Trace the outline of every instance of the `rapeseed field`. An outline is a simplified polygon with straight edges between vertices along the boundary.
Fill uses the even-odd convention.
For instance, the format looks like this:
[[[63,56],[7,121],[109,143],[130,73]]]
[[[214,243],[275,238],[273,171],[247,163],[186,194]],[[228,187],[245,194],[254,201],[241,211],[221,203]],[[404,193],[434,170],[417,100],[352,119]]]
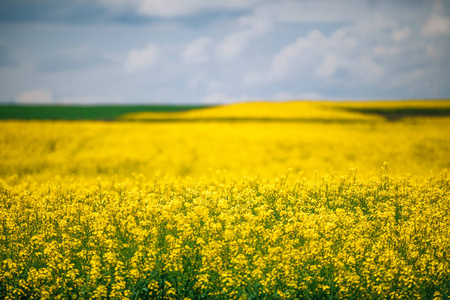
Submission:
[[[450,292],[450,181],[446,170],[450,165],[450,117],[403,117],[394,122],[376,114],[366,114],[353,110],[361,104],[305,103],[251,103],[161,115],[142,113],[126,115],[116,122],[72,121],[0,121],[0,298],[5,299],[448,299]],[[397,107],[418,107],[410,103],[396,103]],[[448,101],[430,105],[448,107]]]

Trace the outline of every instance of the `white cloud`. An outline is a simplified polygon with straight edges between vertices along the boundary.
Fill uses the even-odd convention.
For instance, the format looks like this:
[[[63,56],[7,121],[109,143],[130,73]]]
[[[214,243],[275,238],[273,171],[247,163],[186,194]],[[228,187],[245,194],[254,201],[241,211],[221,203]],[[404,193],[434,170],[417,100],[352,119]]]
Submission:
[[[316,69],[315,74],[316,76],[321,77],[329,77],[333,75],[336,71],[338,66],[338,60],[335,54],[331,53],[328,53],[324,58],[321,65]]]
[[[427,55],[431,56],[435,55],[436,51],[435,46],[432,44],[428,44],[426,47],[426,51]]]
[[[207,50],[211,46],[212,42],[210,38],[206,37],[200,37],[187,45],[182,54],[184,62],[188,64],[199,64],[203,63],[208,62],[210,58]]]
[[[97,0],[104,6],[113,11],[118,11],[131,10],[147,16],[162,17],[169,18],[195,15],[200,13],[218,11],[230,11],[248,9],[253,9],[252,16],[267,20],[271,22],[294,23],[323,23],[346,22],[364,18],[370,11],[367,10],[365,1],[355,0],[343,0],[339,1],[331,0],[300,1],[284,0],[275,1],[267,0],[227,0],[225,1],[197,0]]]
[[[208,91],[216,91],[224,87],[222,83],[219,81],[213,78],[212,77],[202,73],[200,73],[192,76],[187,82],[186,87],[190,90],[206,89]]]
[[[392,37],[395,42],[400,42],[404,40],[409,37],[411,33],[411,29],[409,27],[405,27],[405,28],[397,30],[393,32]]]
[[[307,69],[311,70],[311,64],[314,64],[314,61],[317,61],[316,50],[323,49],[325,42],[325,38],[319,31],[315,30],[309,33],[307,37],[298,39],[292,44],[286,46],[273,58],[270,70],[270,77],[277,79],[282,79],[287,76],[289,76],[291,72],[295,72],[298,67],[303,67],[303,72]]]
[[[231,103],[236,101],[236,99],[229,97],[222,93],[218,92],[210,94],[209,94],[204,97],[203,98],[201,102],[205,104],[218,104]]]
[[[450,59],[450,54],[448,46],[444,44],[440,43],[442,41],[436,41],[433,43],[429,43],[423,46],[422,50],[425,54],[427,58],[431,59],[432,63],[437,64],[437,66],[442,67],[442,62],[447,63]]]
[[[244,32],[240,32],[233,34],[229,35],[218,45],[217,50],[217,54],[220,58],[224,58],[226,59],[235,57],[247,46],[247,42],[249,38],[248,34]]]
[[[266,20],[258,18],[248,17],[238,19],[241,26],[241,29],[228,35],[217,45],[216,52],[217,56],[221,59],[228,59],[233,58],[237,56],[247,47],[251,40],[262,35],[268,31],[272,27],[271,23]]]
[[[442,2],[435,2],[435,6],[431,15],[423,27],[421,32],[423,36],[428,37],[437,37],[450,34],[450,18],[445,17],[440,14],[442,7]]]
[[[52,103],[52,93],[47,91],[41,90],[33,90],[17,95],[16,98],[16,103],[23,104],[48,104]]]
[[[347,22],[359,19],[364,19],[368,12],[366,5],[364,1],[356,0],[343,0],[339,1],[331,0],[299,1],[280,1],[269,1],[255,8],[252,16],[278,23],[324,23]]]
[[[125,64],[125,68],[127,72],[137,72],[146,70],[153,66],[156,62],[160,55],[160,51],[157,45],[152,44],[148,44],[146,48],[142,49],[133,48],[129,52],[127,56]]]
[[[352,37],[348,36],[345,30],[337,30],[337,31],[329,37],[325,37],[320,31],[314,30],[308,33],[307,37],[302,37],[298,39],[293,43],[287,45],[278,52],[273,58],[269,70],[261,73],[253,72],[248,74],[244,80],[245,83],[250,84],[266,83],[276,81],[287,80],[291,77],[300,75],[305,76],[330,77],[335,74],[339,68],[348,68],[354,58],[354,50],[357,45],[357,41]]]
[[[400,53],[400,48],[396,47],[390,47],[376,46],[373,51],[374,55],[378,56],[385,55],[396,55]]]
[[[255,0],[237,0],[219,1],[197,0],[136,0],[132,1],[126,0],[99,0],[102,4],[114,10],[121,9],[131,9],[135,10],[143,15],[161,17],[176,17],[192,15],[202,12],[208,11],[229,10],[245,9],[253,5],[259,1]]]
[[[195,90],[199,88],[202,84],[202,83],[207,82],[207,77],[203,74],[198,74],[193,76],[187,81],[186,86],[189,90]]]
[[[424,87],[427,83],[427,71],[421,68],[416,69],[411,71],[405,72],[400,72],[387,83],[388,88],[407,88],[413,90],[417,90]]]
[[[382,67],[373,61],[371,57],[363,55],[355,58],[348,58],[344,67],[352,76],[352,77],[357,79],[359,84],[362,83],[373,83],[381,79],[384,71]]]
[[[374,51],[367,51],[367,44],[360,44],[359,40],[347,33],[347,30],[339,29],[328,37],[323,35],[320,31],[314,30],[308,33],[307,36],[299,38],[294,42],[283,47],[273,58],[267,71],[263,72],[251,72],[245,76],[244,83],[251,86],[252,85],[270,84],[274,82],[292,82],[293,77],[298,81],[315,83],[320,85],[341,84],[348,87],[352,86],[354,87],[363,84],[371,84],[381,80],[385,70],[382,65],[375,61],[373,52],[377,52],[379,54],[387,52],[391,54],[395,53],[395,48],[379,48]],[[336,75],[341,69],[345,75],[345,78]],[[319,81],[316,79],[327,79],[327,81]]]

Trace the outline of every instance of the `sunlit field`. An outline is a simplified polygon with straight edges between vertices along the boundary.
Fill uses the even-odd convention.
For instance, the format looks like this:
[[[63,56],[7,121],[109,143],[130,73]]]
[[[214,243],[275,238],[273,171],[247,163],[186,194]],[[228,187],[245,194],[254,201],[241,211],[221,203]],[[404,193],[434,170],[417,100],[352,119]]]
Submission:
[[[447,170],[450,166],[450,101],[382,103],[250,103],[170,113],[129,113],[112,122],[94,121],[0,121],[0,299],[367,299],[447,299],[450,295],[450,185]]]

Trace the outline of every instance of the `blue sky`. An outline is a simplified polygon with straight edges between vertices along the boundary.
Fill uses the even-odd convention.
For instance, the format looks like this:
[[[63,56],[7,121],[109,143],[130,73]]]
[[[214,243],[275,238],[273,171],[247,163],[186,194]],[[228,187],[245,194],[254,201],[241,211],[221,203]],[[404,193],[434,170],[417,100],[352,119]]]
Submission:
[[[0,5],[0,103],[43,104],[164,104],[225,103],[254,100],[327,99],[367,99],[450,98],[450,1],[404,0],[389,1],[361,0],[217,0],[39,0],[1,0]]]

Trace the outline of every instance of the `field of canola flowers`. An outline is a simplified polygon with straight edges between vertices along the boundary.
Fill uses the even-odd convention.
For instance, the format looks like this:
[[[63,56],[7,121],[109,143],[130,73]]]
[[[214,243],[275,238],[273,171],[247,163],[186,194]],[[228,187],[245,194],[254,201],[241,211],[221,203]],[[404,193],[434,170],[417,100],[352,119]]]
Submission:
[[[380,117],[342,111],[335,111],[313,104],[288,103],[272,105],[255,103],[242,105],[255,108],[244,114],[239,105],[202,111],[192,117],[196,122],[86,122],[0,121],[0,298],[11,299],[372,299],[448,299],[450,288],[450,181],[445,169],[450,166],[450,118],[412,118],[391,122]],[[229,122],[238,112],[240,121]],[[149,117],[126,115],[124,119]],[[163,117],[181,119],[177,114]],[[202,117],[210,119],[206,122],[197,121]]]

